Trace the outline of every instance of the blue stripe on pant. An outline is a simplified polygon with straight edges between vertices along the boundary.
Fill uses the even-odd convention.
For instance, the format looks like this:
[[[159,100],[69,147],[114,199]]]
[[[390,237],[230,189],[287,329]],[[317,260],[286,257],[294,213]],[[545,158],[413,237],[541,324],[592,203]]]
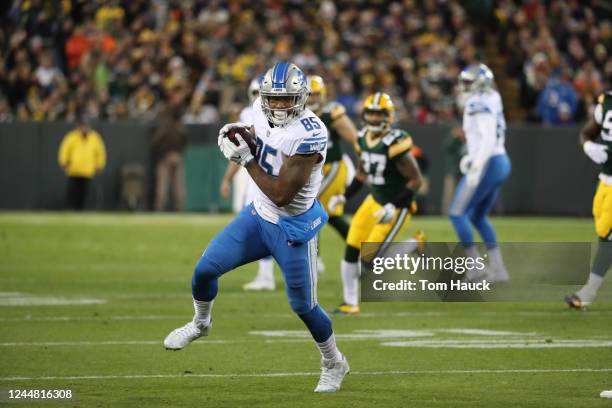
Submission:
[[[459,238],[465,246],[471,246],[474,241],[470,223],[475,226],[487,247],[495,247],[497,243],[496,234],[487,217],[495,201],[503,183],[509,177],[511,165],[507,155],[503,154],[491,157],[477,186],[470,188],[466,185],[466,176],[462,177],[456,189],[454,198],[449,211],[450,219]]]
[[[317,342],[324,342],[332,333],[331,320],[317,304],[316,293],[316,282],[317,276],[316,265],[317,251],[315,237],[307,243],[296,246],[288,246],[284,233],[279,226],[266,221],[257,214],[252,203],[243,209],[230,224],[214,237],[196,265],[192,280],[192,293],[195,300],[210,301],[216,297],[218,290],[218,278],[225,273],[240,266],[268,256],[272,255],[280,267],[284,278],[286,291],[291,308],[306,324]]]

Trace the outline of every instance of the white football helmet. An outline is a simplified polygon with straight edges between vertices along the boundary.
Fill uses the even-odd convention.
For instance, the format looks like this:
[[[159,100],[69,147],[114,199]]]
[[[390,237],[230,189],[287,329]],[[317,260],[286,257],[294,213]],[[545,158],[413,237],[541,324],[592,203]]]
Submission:
[[[302,70],[294,64],[287,62],[281,62],[274,65],[274,67],[268,70],[263,79],[260,90],[262,109],[267,118],[272,124],[282,127],[288,125],[304,111],[309,94],[306,78]],[[276,108],[272,109],[270,105],[270,99],[282,97],[291,98],[292,102],[291,106],[282,109]]]
[[[252,79],[249,85],[248,90],[248,94],[249,100],[251,104],[255,101],[260,92],[261,83],[263,82],[264,75],[260,75],[255,78]]]
[[[459,76],[459,91],[468,93],[481,92],[494,88],[494,76],[491,70],[484,64],[480,63],[481,64],[474,64],[470,65],[463,70],[462,71]]]

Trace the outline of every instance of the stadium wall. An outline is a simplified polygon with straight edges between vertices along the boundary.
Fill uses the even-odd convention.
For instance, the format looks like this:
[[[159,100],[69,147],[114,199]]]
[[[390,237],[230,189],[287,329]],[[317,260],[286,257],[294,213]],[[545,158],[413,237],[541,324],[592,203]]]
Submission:
[[[513,126],[507,132],[507,148],[512,161],[512,173],[495,210],[507,214],[523,214],[589,216],[592,196],[597,183],[597,168],[582,153],[577,142],[578,127],[546,128],[530,126]],[[74,127],[71,123],[24,123],[0,124],[0,209],[61,209],[64,204],[66,180],[57,163],[57,152],[63,136]],[[93,181],[88,208],[100,210],[120,210],[121,167],[129,163],[137,163],[145,167],[146,175],[147,203],[153,202],[154,163],[150,142],[153,126],[136,123],[98,123],[94,127],[103,136],[107,149],[107,166],[103,174]],[[225,211],[231,209],[231,203],[220,198],[218,188],[226,163],[216,149],[217,126],[189,126],[189,141],[186,153],[186,181],[188,196],[187,209],[193,211]],[[444,141],[450,129],[444,126],[406,125],[417,145],[421,147],[429,162],[428,177],[430,181],[430,191],[421,212],[429,214],[440,214],[444,169]]]

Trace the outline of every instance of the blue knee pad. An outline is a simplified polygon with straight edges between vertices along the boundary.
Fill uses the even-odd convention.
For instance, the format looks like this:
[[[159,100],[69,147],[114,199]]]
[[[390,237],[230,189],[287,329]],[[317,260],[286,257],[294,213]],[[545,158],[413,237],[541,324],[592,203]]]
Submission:
[[[325,342],[332,334],[332,323],[330,318],[320,306],[316,305],[313,309],[303,314],[298,314],[301,320],[305,323],[313,338],[318,343]]]
[[[195,268],[192,279],[192,294],[194,299],[202,301],[211,301],[216,297],[218,290],[218,279],[222,273],[220,267],[211,261],[204,255],[203,255],[198,262]]]

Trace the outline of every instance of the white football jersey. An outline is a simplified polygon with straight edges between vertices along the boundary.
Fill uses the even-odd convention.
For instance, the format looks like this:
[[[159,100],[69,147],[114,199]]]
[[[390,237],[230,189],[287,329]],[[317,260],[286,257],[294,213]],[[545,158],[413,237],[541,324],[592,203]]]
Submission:
[[[468,155],[471,157],[475,157],[482,141],[483,136],[478,128],[477,119],[478,113],[490,113],[495,116],[496,124],[496,141],[490,156],[492,156],[506,153],[505,146],[504,147],[506,124],[503,111],[503,106],[501,98],[498,92],[494,90],[490,90],[485,92],[479,92],[471,94],[468,98],[465,105],[463,117],[463,129],[465,133]]]
[[[248,105],[242,109],[239,115],[239,121],[246,124],[252,125],[254,122],[254,117],[255,115],[253,106],[249,105]]]
[[[298,192],[290,203],[282,207],[277,206],[256,186],[254,202],[255,209],[260,216],[271,223],[277,223],[280,216],[293,216],[301,214],[311,208],[318,194],[323,176],[322,168],[325,161],[328,132],[324,124],[312,111],[305,109],[300,116],[285,127],[271,127],[261,108],[261,101],[258,97],[253,104],[255,133],[257,137],[257,149],[256,160],[260,167],[269,174],[277,177],[284,160],[288,157],[298,154],[309,154],[318,153],[322,156],[322,160],[314,166],[307,182]]]

